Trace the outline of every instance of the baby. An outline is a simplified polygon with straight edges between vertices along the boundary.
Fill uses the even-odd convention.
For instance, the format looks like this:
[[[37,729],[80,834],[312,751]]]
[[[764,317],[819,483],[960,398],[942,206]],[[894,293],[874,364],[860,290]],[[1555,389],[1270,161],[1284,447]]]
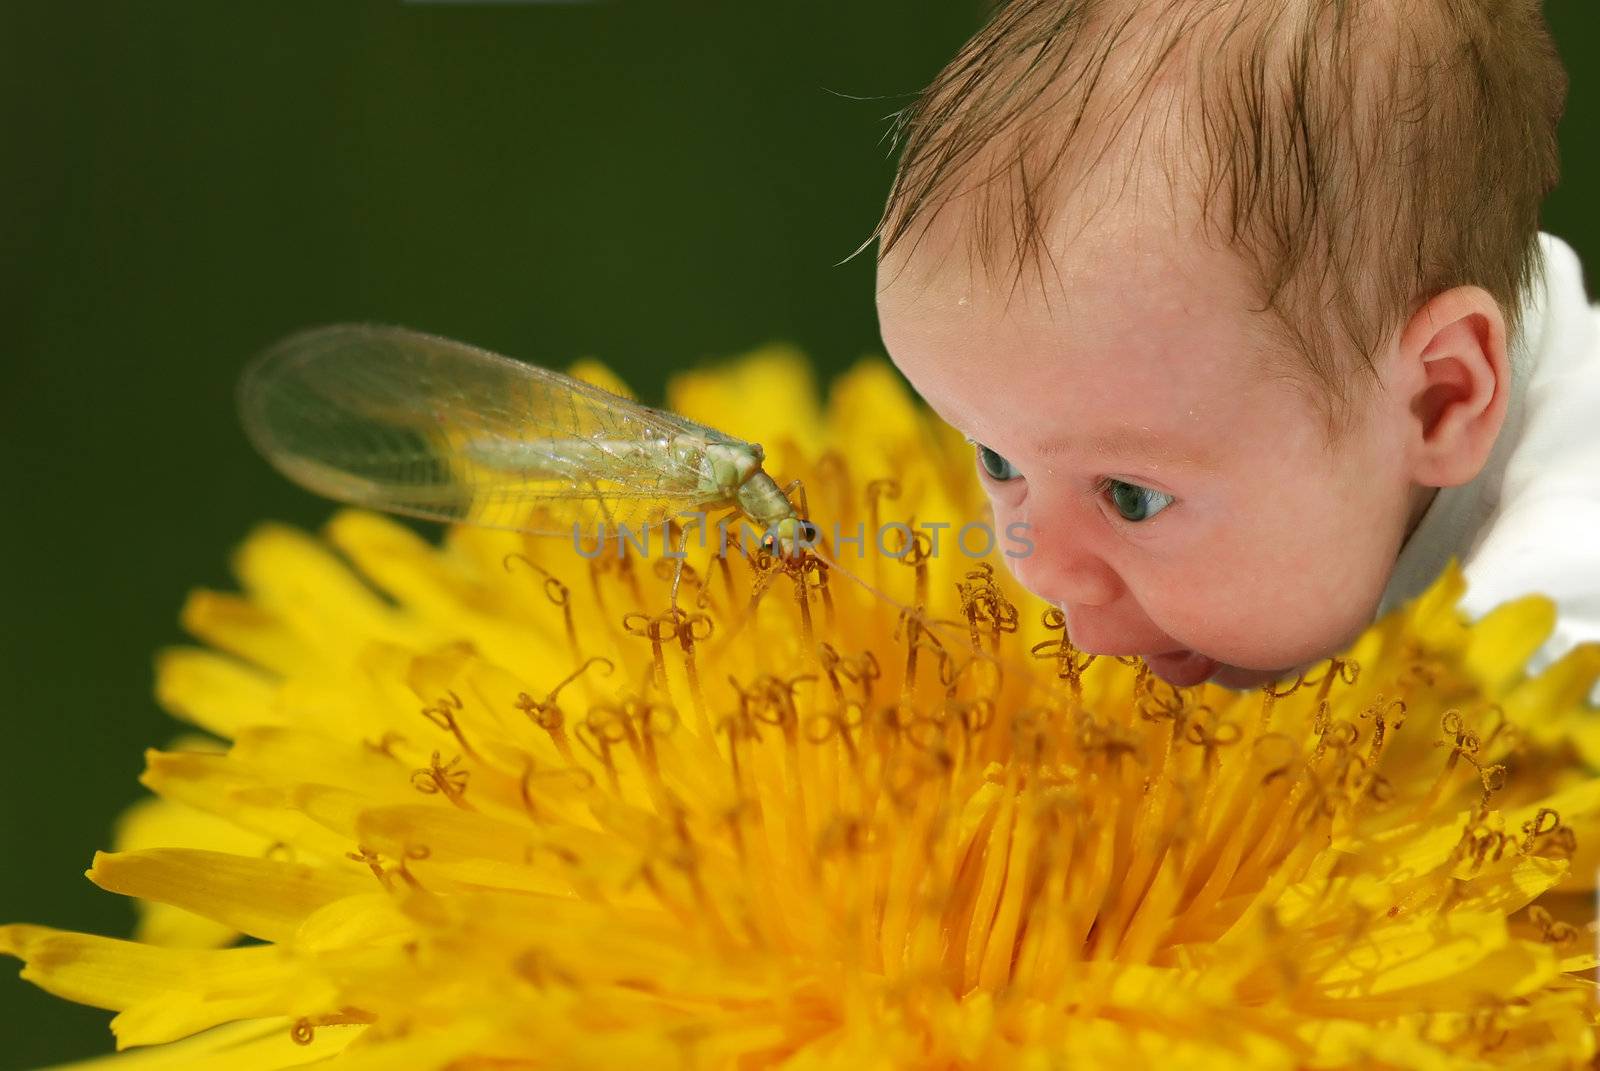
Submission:
[[[1541,200],[1555,182],[1565,78],[1536,0],[1018,0],[1003,7],[899,120],[903,157],[879,228],[878,310],[887,351],[926,402],[972,441],[997,526],[1027,523],[1034,552],[1009,562],[1022,584],[1063,610],[1072,642],[1088,653],[1142,655],[1171,684],[1252,688],[1340,652],[1382,612],[1420,593],[1454,556],[1464,564],[1469,616],[1533,591],[1557,600],[1558,629],[1534,660],[1535,672],[1579,641],[1600,640],[1600,313],[1590,307],[1574,252],[1537,229]]]

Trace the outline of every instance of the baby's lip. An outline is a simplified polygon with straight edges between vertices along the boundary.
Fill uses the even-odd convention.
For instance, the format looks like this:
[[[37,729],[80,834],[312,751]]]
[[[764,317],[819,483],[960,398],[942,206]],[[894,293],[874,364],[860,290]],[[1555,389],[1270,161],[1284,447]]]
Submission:
[[[1159,677],[1176,687],[1190,687],[1203,683],[1216,673],[1221,663],[1188,649],[1179,649],[1174,651],[1142,656],[1144,660]]]

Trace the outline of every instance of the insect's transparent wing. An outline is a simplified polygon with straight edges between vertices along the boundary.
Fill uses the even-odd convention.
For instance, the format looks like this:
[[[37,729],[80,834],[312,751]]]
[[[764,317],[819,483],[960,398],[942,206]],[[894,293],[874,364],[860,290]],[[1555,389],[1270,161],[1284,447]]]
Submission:
[[[708,429],[574,379],[457,342],[393,327],[339,324],[294,335],[259,356],[241,379],[239,401],[246,432],[257,447],[282,473],[318,494],[366,507],[439,520],[526,531],[594,531],[601,525],[652,523],[708,503],[708,482],[701,452],[685,445],[705,440]],[[717,441],[737,442],[716,432]]]

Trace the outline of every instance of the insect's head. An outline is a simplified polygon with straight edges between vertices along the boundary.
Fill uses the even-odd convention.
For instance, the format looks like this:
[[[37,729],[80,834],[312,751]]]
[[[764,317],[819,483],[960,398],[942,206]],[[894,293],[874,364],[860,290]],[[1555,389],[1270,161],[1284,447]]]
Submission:
[[[784,557],[799,557],[805,549],[816,544],[818,534],[816,528],[798,517],[786,517],[779,520],[772,525],[763,539],[765,545]]]

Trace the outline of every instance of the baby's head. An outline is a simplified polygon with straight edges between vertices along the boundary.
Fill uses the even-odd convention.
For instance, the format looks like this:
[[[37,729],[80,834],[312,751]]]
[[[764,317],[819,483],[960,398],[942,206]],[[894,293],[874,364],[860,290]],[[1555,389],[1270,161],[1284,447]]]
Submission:
[[[1538,206],[1557,175],[1556,127],[1566,83],[1535,0],[1022,0],[1005,6],[902,117],[902,165],[879,229],[878,307],[885,346],[908,379],[942,417],[974,441],[998,528],[1025,521],[1034,550],[1009,562],[1024,585],[1064,610],[1073,643],[1088,652],[1143,655],[1169,681],[1250,687],[1338,652],[1371,623],[1403,543],[1439,488],[1468,482],[1484,467],[1504,420],[1510,387],[1508,342],[1538,262]]]

